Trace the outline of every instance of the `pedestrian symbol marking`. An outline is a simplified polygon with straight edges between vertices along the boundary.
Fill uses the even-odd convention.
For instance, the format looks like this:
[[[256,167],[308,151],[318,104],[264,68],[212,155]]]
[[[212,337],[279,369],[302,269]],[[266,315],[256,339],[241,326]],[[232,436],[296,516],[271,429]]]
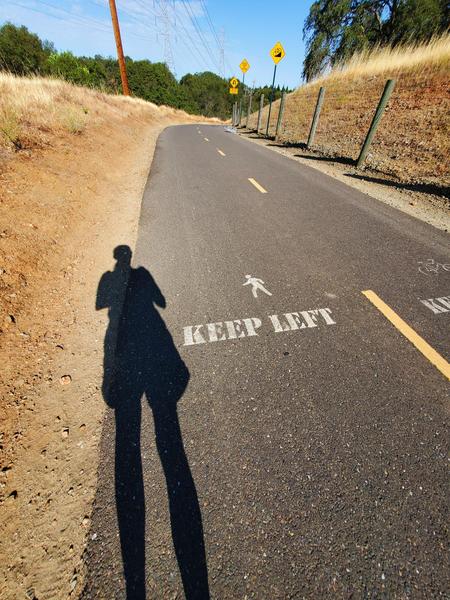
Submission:
[[[230,87],[229,92],[231,94],[238,94],[238,88],[234,87]]]
[[[250,66],[250,65],[247,60],[247,59],[244,58],[240,64],[240,66],[239,64],[241,70],[244,74],[249,70]]]
[[[267,290],[264,286],[264,281],[258,278],[254,277],[250,275],[246,275],[247,281],[241,285],[243,286],[250,285],[252,286],[252,293],[255,298],[259,297],[258,296],[258,289],[264,293],[269,296],[272,296],[272,293]]]
[[[239,84],[239,80],[235,77],[233,77],[230,81],[230,86],[233,88],[237,88]]]
[[[285,55],[285,51],[281,43],[277,42],[270,52],[271,57],[275,64],[277,64],[283,59]]]

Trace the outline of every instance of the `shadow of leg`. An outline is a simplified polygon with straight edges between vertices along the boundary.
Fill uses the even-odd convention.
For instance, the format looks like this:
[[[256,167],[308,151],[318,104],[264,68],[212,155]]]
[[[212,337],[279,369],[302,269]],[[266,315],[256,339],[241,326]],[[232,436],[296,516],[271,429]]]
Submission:
[[[130,398],[129,404],[125,403],[116,409],[115,485],[117,510],[121,547],[126,584],[127,600],[145,600],[146,596],[145,585],[145,505],[140,440],[141,416],[141,406],[140,399]]]
[[[158,451],[166,479],[172,532],[173,543],[183,583],[186,600],[208,600],[209,596],[208,576],[201,513],[195,485],[184,449],[176,408],[173,404],[167,408],[159,407],[153,409],[154,414],[156,441]]]

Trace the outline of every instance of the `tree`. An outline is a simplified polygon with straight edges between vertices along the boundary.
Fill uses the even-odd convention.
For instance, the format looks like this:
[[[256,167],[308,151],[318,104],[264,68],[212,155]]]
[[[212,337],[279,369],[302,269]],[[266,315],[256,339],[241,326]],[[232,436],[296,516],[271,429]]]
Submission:
[[[400,43],[406,41],[428,40],[434,35],[448,29],[449,23],[449,3],[441,0],[408,0],[399,4],[397,17],[393,23],[391,31],[392,39],[393,43]]]
[[[47,61],[46,66],[48,73],[56,77],[59,77],[76,84],[89,86],[93,85],[93,79],[87,66],[70,52],[55,53],[50,55]]]
[[[175,78],[165,63],[152,63],[148,60],[134,61],[126,56],[128,79],[131,91],[135,95],[159,105],[164,104],[176,107],[177,101],[177,88],[178,84]]]
[[[18,75],[23,75],[41,72],[48,57],[54,49],[53,44],[46,41],[41,41],[37,35],[30,32],[25,26],[18,27],[7,21],[0,29],[0,68]]]
[[[24,27],[17,27],[7,22],[0,30],[0,70],[8,70],[21,75],[32,73],[62,78],[75,84],[97,88],[110,93],[120,93],[121,81],[117,60],[97,55],[93,57],[75,56],[71,51],[57,52],[51,43],[42,40]],[[126,57],[126,62],[130,87],[133,95],[152,102],[158,105],[164,104],[195,114],[202,114],[210,117],[229,118],[236,97],[229,94],[229,81],[211,72],[205,72],[185,75],[179,83],[165,63],[153,63],[148,60],[134,61],[131,57]],[[270,87],[266,86],[253,91],[253,96],[257,101],[262,93],[265,93],[265,103],[269,100]],[[277,87],[274,91],[274,99],[279,98],[284,88]],[[240,94],[244,91],[241,86]]]
[[[190,112],[199,113],[205,116],[228,118],[231,112],[234,99],[229,93],[229,82],[225,79],[211,72],[207,71],[202,73],[190,74],[186,74],[180,81],[180,86],[188,99],[188,103],[185,109]]]
[[[307,51],[303,67],[303,77],[309,80],[323,72],[326,68],[347,59],[355,52],[371,48],[377,45],[392,45],[412,41],[416,42],[429,40],[433,35],[447,31],[449,23],[449,8],[446,0],[316,0],[312,5],[303,29],[303,37],[306,41]]]

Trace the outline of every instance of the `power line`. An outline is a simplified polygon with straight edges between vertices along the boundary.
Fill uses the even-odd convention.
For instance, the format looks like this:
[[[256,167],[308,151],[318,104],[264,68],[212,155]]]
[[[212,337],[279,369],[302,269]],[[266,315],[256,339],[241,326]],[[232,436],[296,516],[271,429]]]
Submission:
[[[137,17],[138,12],[120,8],[122,14],[126,14],[127,18],[145,28],[153,35],[158,34],[163,36],[165,45],[164,58],[170,69],[174,70],[174,62],[170,36],[171,27],[176,34],[176,24],[182,29],[183,35],[179,36],[182,42],[196,63],[202,68],[208,68],[208,59],[214,68],[223,74],[224,68],[224,59],[220,60],[222,67],[215,59],[197,19],[193,13],[191,7],[183,0],[182,1],[186,13],[198,36],[198,40],[203,48],[199,47],[198,43],[193,37],[183,21],[182,17],[178,18],[177,24],[173,22],[176,18],[176,4],[174,3],[173,11],[175,19],[170,18],[167,0],[156,0],[161,10],[160,14],[156,13],[149,5],[141,0],[134,0],[143,10],[144,14],[155,16],[155,27],[153,28],[147,23]],[[41,10],[14,0],[10,0],[10,4],[75,26],[79,25],[86,26],[103,33],[110,33],[110,26],[97,19],[83,15],[78,15],[44,0],[40,0],[40,4],[49,7],[49,11]],[[126,34],[148,42],[155,40],[135,32],[126,27]],[[100,0],[87,0],[92,4],[106,9],[108,5]],[[209,13],[205,10],[211,30],[215,40],[217,35],[214,29]],[[159,29],[156,19],[163,19],[164,29]],[[220,41],[217,37],[217,42],[220,50]],[[69,15],[69,20],[62,15]],[[164,7],[160,2],[165,2]],[[206,9],[203,1],[202,6]]]
[[[197,54],[199,58],[199,64],[202,63],[208,69],[208,64],[202,52],[197,45],[193,39],[190,33],[180,18],[179,23],[185,34],[190,43]],[[185,38],[181,37],[184,44],[188,47],[187,43]],[[192,49],[191,52],[192,54]]]
[[[11,0],[9,4],[52,18],[74,25],[88,25],[92,28],[105,33],[110,33],[110,27],[102,22],[92,18],[73,14],[73,13],[62,8],[53,5],[42,0],[40,0],[40,4],[69,15],[72,18],[69,20],[59,15],[48,12]],[[133,32],[128,32],[132,35],[143,40],[150,41],[150,39]]]
[[[216,43],[219,53],[219,58],[220,72],[222,77],[226,76],[225,75],[225,52],[224,43],[225,37],[223,28],[221,29],[220,38],[216,31],[209,12],[206,4],[205,0],[200,0],[203,10],[206,16],[207,22],[210,30]]]
[[[212,21],[208,10],[206,4],[204,0],[200,0],[203,9],[206,15],[208,24],[211,31],[218,47],[219,51],[221,50],[221,46],[220,41],[216,32]]]
[[[158,26],[157,19],[161,16],[152,9],[150,5],[142,0],[135,0],[135,4],[143,11],[132,11],[122,8],[120,12],[125,14],[135,22],[148,29],[153,33],[164,35],[164,34]],[[179,36],[182,42],[196,63],[202,68],[208,68],[208,65],[205,60],[204,55],[200,50],[187,29],[181,19],[178,19],[178,23],[184,32],[185,36]],[[155,26],[152,30],[149,25],[143,22],[142,19],[137,18],[138,14],[148,17],[152,16],[155,17]],[[104,7],[105,6],[102,0],[87,0],[95,5]],[[174,28],[176,34],[175,25],[171,19],[169,24]]]
[[[191,8],[189,4],[184,0],[182,2],[187,14],[197,33],[201,42],[210,58],[212,64],[214,64],[216,68],[220,71],[220,65],[218,65],[213,57],[211,50],[204,37],[201,29],[198,23],[197,19],[193,13]]]
[[[180,36],[181,40],[190,53],[194,60],[203,68],[208,68],[208,64],[204,57],[204,53],[199,48],[197,44],[184,24],[182,18],[178,18],[178,24],[182,29],[186,37]],[[136,0],[134,1],[146,10],[147,10],[157,18],[158,14],[156,13],[141,0]],[[170,24],[176,32],[175,26],[171,21]],[[176,17],[176,11],[174,7],[175,19]],[[195,57],[194,51],[197,55]]]
[[[179,36],[182,42],[196,63],[202,68],[209,68],[208,62],[205,58],[205,52],[198,45],[185,25],[181,17],[177,18],[176,6],[175,1],[173,7],[173,19],[169,13],[168,0],[154,0],[154,4],[159,5],[160,11],[156,12],[151,8],[150,3],[143,0],[134,0],[135,4],[142,9],[143,15],[155,17],[155,28],[152,29],[135,16],[140,12],[132,12],[128,9],[121,8],[121,12],[137,23],[155,33],[162,36],[164,40],[164,60],[174,71],[174,64],[170,30],[171,27],[177,36],[177,23],[182,30],[184,35]],[[190,6],[188,6],[187,15],[194,27],[200,41],[205,49],[214,68],[218,66],[214,58],[198,22],[193,13]],[[214,29],[211,18],[204,3],[203,7],[210,23],[210,27],[218,46],[220,50],[220,42]],[[102,0],[87,0],[98,5],[103,5]],[[157,20],[162,20],[163,29],[159,27]],[[223,73],[224,69],[219,66],[219,71]],[[183,7],[186,9],[186,2]]]
[[[26,10],[29,10],[36,13],[45,15],[45,16],[66,22],[70,22],[66,18],[40,10],[11,0],[9,3],[11,5],[17,6]],[[104,27],[102,23],[96,21],[96,24],[90,26],[96,29],[103,32],[110,31],[110,30]],[[81,24],[86,25],[86,22],[81,21],[72,19],[72,24],[76,24],[80,25]],[[68,13],[73,17],[72,13]],[[58,10],[63,10],[62,8]],[[67,10],[63,12],[68,12]]]
[[[121,14],[125,14],[127,16],[127,20],[130,19],[137,24],[154,34],[160,33],[157,29],[151,27],[137,18],[134,13],[122,8],[120,10]],[[86,0],[95,6],[100,6],[98,7],[106,8],[104,2],[101,0]],[[121,24],[123,29],[126,22]],[[132,32],[131,33],[133,35],[137,35]]]

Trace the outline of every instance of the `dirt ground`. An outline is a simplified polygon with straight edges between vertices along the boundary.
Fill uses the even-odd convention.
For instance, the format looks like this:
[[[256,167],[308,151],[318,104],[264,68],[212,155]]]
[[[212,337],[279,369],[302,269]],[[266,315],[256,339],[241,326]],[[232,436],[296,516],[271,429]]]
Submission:
[[[96,289],[102,273],[113,266],[113,248],[119,244],[134,246],[141,199],[157,136],[166,125],[195,120],[181,114],[145,119],[142,115],[116,112],[109,126],[94,124],[82,133],[61,133],[44,147],[22,152],[2,152],[0,156],[0,300],[1,310],[0,337],[0,419],[2,423],[0,446],[0,597],[4,600],[23,598],[45,600],[77,597],[83,582],[82,556],[89,530],[91,506],[95,490],[98,447],[104,403],[101,395],[103,338],[107,322],[106,311],[95,311]]]

